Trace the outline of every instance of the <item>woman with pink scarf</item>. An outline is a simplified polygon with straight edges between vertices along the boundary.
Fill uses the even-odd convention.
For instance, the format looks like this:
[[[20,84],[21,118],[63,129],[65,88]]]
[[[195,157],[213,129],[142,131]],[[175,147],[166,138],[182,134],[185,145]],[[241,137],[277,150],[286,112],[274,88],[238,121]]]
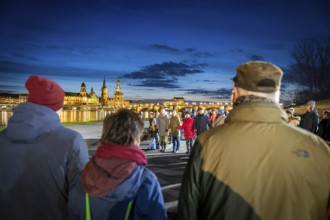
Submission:
[[[144,124],[139,115],[130,110],[122,109],[116,113],[105,118],[103,128],[103,133],[101,139],[101,146],[97,147],[96,155],[92,157],[82,172],[75,185],[70,191],[69,196],[70,219],[91,219],[95,220],[106,219],[156,219],[158,220],[167,219],[163,196],[161,190],[157,177],[149,170],[145,167],[147,163],[146,157],[144,151],[139,148],[141,135],[143,134]]]

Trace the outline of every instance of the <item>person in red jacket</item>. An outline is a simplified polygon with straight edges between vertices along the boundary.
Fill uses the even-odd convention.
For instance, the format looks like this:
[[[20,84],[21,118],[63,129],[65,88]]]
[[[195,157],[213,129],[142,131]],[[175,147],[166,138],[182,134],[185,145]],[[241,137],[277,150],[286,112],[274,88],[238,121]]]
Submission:
[[[189,154],[191,150],[193,145],[193,141],[195,136],[194,127],[194,119],[192,119],[190,114],[188,111],[185,115],[185,118],[182,125],[177,127],[179,129],[183,129],[184,131],[185,141],[186,139],[187,152],[185,153]]]

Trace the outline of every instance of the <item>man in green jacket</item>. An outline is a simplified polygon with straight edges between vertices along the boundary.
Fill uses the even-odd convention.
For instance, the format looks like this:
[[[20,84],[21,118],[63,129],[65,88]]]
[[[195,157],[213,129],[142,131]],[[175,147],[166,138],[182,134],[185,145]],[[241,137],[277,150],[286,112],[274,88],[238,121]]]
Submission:
[[[238,65],[232,97],[234,106],[223,126],[214,128],[199,136],[195,144],[183,177],[179,198],[178,219],[183,220],[187,219],[192,220],[198,219],[209,220],[213,219],[238,220],[242,219],[291,220],[295,219],[304,220],[324,220],[329,218],[330,208],[330,153],[329,148],[325,142],[315,135],[303,129],[292,126],[288,123],[287,116],[278,103],[279,102],[281,79],[283,74],[280,68],[270,63],[254,61]]]
[[[176,111],[175,108],[172,112],[172,115],[170,119],[169,126],[170,132],[172,137],[173,149],[172,153],[177,153],[179,151],[180,145],[180,130],[176,127],[180,126],[180,120],[179,116]]]

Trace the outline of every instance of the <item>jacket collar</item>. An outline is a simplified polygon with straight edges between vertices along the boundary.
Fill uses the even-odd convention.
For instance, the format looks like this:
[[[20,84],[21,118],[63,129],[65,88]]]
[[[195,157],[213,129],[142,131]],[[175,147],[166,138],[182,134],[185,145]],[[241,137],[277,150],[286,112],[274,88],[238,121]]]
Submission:
[[[280,105],[276,103],[266,102],[246,102],[248,103],[243,103],[234,107],[233,109],[226,120],[226,122],[230,123],[235,122],[258,122],[262,123],[266,122],[279,123],[288,122],[287,114],[284,111],[280,106]]]

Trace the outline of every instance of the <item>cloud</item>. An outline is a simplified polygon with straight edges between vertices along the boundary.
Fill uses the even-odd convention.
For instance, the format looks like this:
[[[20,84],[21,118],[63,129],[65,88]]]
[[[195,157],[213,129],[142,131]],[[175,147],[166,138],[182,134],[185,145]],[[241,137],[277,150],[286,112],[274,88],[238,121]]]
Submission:
[[[133,72],[128,74],[123,75],[124,78],[139,79],[176,79],[179,77],[183,77],[189,74],[196,74],[205,72],[199,68],[205,66],[205,64],[201,64],[195,63],[190,65],[185,63],[179,62],[180,63],[173,62],[169,61],[171,62],[164,62],[160,64],[155,64],[147,66],[138,71]]]
[[[165,45],[161,44],[152,44],[151,47],[154,48],[168,51],[173,52],[179,52],[179,50],[175,48]]]
[[[36,61],[41,62],[41,60],[35,57],[19,53],[13,53],[12,55],[15,57],[30,61]]]
[[[253,54],[250,54],[246,55],[247,58],[252,61],[263,61],[264,59],[261,55]]]
[[[212,53],[203,51],[198,51],[198,49],[196,48],[190,47],[192,48],[187,48],[183,50],[178,49],[173,47],[167,46],[169,45],[157,44],[152,44],[151,47],[154,48],[171,52],[182,53],[187,53],[194,56],[199,58],[208,57],[213,57],[214,55]]]
[[[192,89],[182,90],[186,92],[186,94],[199,95],[215,98],[220,99],[229,99],[232,93],[232,89],[226,88],[220,88],[222,89],[215,90],[197,89]]]
[[[244,50],[239,48],[233,48],[235,49],[230,49],[229,52],[234,53],[244,53]]]
[[[198,50],[195,48],[188,48],[184,50],[187,52],[194,52]]]
[[[190,53],[194,56],[199,58],[208,57],[213,57],[214,55],[212,53],[208,52],[199,51],[195,48],[187,48],[183,50],[186,51],[184,52]]]
[[[177,80],[163,79],[147,79],[149,80],[144,80],[137,84],[130,84],[134,86],[145,87],[149,87],[166,88],[174,88],[172,89],[182,88],[178,85],[177,84]]]
[[[208,52],[197,52],[193,54],[194,56],[199,58],[208,57],[213,57],[214,55]]]
[[[206,66],[206,64],[195,63],[189,64],[181,62],[175,63],[177,62],[164,62],[160,64],[155,64],[143,67],[142,69],[122,76],[124,78],[134,79],[137,80],[141,80],[139,83],[131,84],[135,86],[148,87],[172,88],[182,88],[178,84],[178,78],[184,77],[187,75],[203,73],[202,67]]]

